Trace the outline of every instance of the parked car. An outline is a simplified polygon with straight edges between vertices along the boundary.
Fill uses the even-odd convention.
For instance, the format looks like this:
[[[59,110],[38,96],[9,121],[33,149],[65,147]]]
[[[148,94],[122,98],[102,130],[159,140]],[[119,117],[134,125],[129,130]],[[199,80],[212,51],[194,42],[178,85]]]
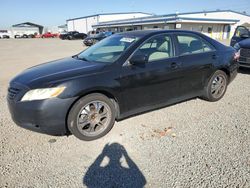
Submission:
[[[13,38],[35,38],[35,34],[17,34],[13,36],[15,37]]]
[[[107,37],[112,35],[114,33],[110,32],[102,32],[92,35],[90,35],[83,40],[84,45],[89,46],[90,46],[102,40]]]
[[[63,33],[65,34],[60,34],[59,38],[60,37],[62,40],[69,39],[67,40],[81,39],[85,39],[87,36],[88,35],[84,33],[80,33],[76,31],[70,31],[72,32]]]
[[[2,34],[0,32],[0,39],[9,39],[10,37],[10,35]]]
[[[241,67],[245,67],[250,68],[250,33],[249,29],[243,26],[238,26],[236,30],[233,37],[232,36],[231,42],[231,46],[232,46],[238,51],[239,59],[239,64]]]
[[[9,34],[8,30],[0,30],[0,39],[9,39],[10,37],[10,32]]]
[[[162,107],[197,97],[201,97],[212,102],[220,100],[224,95],[228,85],[236,77],[238,66],[236,52],[232,47],[228,47],[198,32],[175,30],[177,31],[163,30],[156,31],[137,31],[112,35],[80,53],[74,56],[29,68],[12,79],[9,85],[7,99],[9,108],[12,118],[16,124],[24,128],[43,133],[54,135],[72,134],[82,140],[94,140],[107,134],[113,126],[116,120],[120,120],[133,115]]]
[[[58,34],[54,34],[50,32],[48,32],[43,34],[42,33],[41,38],[55,38],[59,35]]]

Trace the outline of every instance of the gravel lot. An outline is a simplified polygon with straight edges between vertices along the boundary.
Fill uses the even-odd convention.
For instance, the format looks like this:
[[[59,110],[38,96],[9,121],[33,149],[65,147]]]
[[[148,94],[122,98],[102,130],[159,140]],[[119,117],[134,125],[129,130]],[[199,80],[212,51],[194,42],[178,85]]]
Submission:
[[[6,102],[6,92],[9,80],[18,73],[24,69],[41,63],[75,54],[83,49],[81,41],[62,41],[58,39],[24,39],[16,40],[0,40],[0,139],[1,143],[0,154],[0,187],[102,187],[230,187],[250,187],[250,70],[242,69],[235,80],[229,87],[223,99],[216,103],[210,103],[199,99],[195,99],[118,122],[107,136],[101,139],[90,142],[84,142],[77,139],[73,136],[65,137],[54,137],[36,133],[17,127],[12,121],[8,112]]]

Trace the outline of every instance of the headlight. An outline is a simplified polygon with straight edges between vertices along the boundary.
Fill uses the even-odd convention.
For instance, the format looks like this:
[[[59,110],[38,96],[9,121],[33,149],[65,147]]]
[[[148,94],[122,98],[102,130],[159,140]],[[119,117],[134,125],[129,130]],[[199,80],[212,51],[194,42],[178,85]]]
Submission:
[[[37,89],[31,90],[26,93],[22,98],[21,101],[25,101],[38,100],[46,99],[56,97],[62,93],[64,91],[65,87],[54,87],[56,88],[51,88]]]

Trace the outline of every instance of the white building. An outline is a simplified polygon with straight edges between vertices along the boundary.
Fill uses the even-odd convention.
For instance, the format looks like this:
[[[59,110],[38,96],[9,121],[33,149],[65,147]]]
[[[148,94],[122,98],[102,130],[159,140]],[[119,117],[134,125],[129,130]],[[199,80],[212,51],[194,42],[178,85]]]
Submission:
[[[179,13],[164,15],[158,15],[136,18],[105,21],[101,20],[96,24],[91,26],[95,29],[103,29],[107,30],[120,32],[133,30],[156,29],[182,29],[187,30],[198,31],[203,33],[213,38],[218,39],[227,39],[233,36],[235,30],[237,26],[247,23],[250,23],[250,15],[245,14],[238,12],[230,10],[218,10],[216,11],[190,12],[188,13]]]
[[[152,14],[145,13],[139,12],[127,12],[125,13],[117,13],[103,14],[99,14],[82,17],[76,18],[71,19],[67,20],[67,23],[68,31],[76,31],[84,33],[88,33],[88,32],[93,30],[92,25],[97,25],[101,22],[105,22],[119,20],[137,18],[149,16],[152,16]]]

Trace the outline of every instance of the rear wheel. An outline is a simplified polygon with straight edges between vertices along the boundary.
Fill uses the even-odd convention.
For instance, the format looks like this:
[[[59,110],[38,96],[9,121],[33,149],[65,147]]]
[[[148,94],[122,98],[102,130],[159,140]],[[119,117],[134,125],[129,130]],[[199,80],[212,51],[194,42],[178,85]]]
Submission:
[[[107,134],[112,128],[115,122],[115,116],[116,112],[115,107],[111,100],[102,94],[95,93],[86,96],[77,101],[70,111],[68,117],[67,123],[69,129],[73,135],[82,140],[89,141],[94,140],[103,136]]]
[[[206,100],[213,102],[220,100],[224,95],[226,91],[228,83],[228,79],[227,74],[223,71],[220,70],[216,71],[210,79],[207,85],[204,89],[204,94],[203,98]]]
[[[72,40],[74,38],[72,36],[68,36],[68,40]]]

